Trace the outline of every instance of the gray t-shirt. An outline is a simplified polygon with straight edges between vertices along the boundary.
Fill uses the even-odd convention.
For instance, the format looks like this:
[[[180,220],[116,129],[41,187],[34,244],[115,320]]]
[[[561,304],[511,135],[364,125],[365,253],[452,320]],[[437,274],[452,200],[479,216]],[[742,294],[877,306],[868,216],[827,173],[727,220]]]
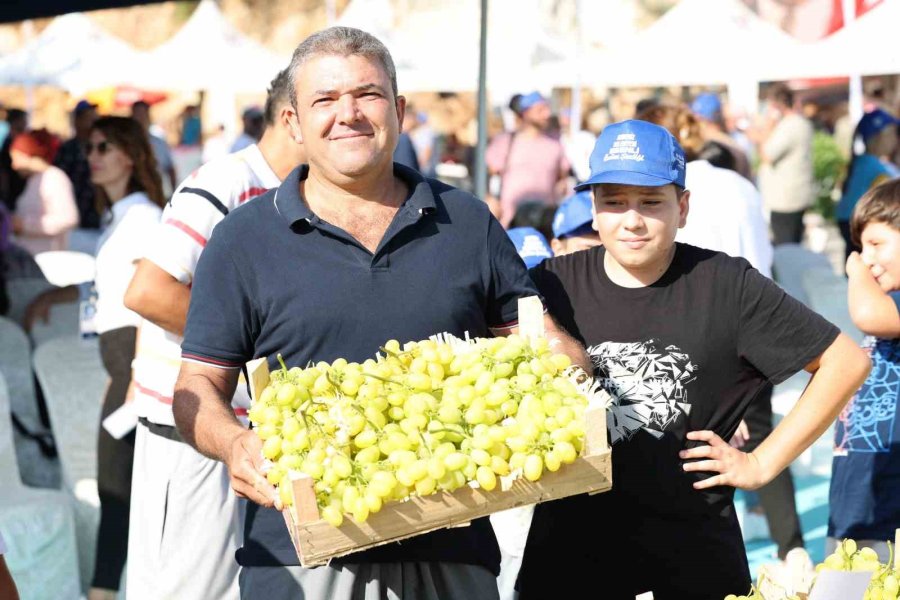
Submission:
[[[759,175],[759,183],[765,206],[769,210],[779,212],[794,212],[804,210],[812,205],[815,195],[815,184],[813,175],[812,154],[813,126],[808,120],[798,114],[789,114],[778,123],[763,146],[763,152],[770,162],[761,167]]]

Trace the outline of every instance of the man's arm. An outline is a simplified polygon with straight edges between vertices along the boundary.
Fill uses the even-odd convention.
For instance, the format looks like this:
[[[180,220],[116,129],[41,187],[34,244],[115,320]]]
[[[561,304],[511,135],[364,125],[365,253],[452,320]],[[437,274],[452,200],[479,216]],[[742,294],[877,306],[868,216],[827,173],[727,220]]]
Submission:
[[[133,278],[126,292],[124,300],[125,306],[168,332],[183,336],[191,293],[188,286],[180,282],[169,273],[149,260],[143,259],[138,262]]]
[[[583,346],[563,329],[549,313],[544,313],[544,321],[545,337],[547,338],[554,353],[559,353],[567,355],[574,365],[581,367],[589,375],[593,375],[593,365]],[[506,336],[519,333],[518,324],[510,327],[491,329],[495,336]]]
[[[796,405],[757,449],[748,454],[733,448],[711,431],[697,431],[686,434],[689,440],[706,441],[708,445],[679,452],[682,459],[706,459],[684,464],[684,471],[716,472],[716,475],[694,484],[695,489],[703,489],[715,486],[726,485],[742,489],[756,489],[772,480],[825,432],[852,395],[864,382],[872,366],[866,354],[846,335],[840,334],[824,353],[805,368],[814,375]]]
[[[230,402],[236,387],[240,371],[236,369],[226,369],[184,361],[175,388],[173,404],[173,412],[177,428],[184,440],[202,454],[225,464],[229,471],[231,485],[236,494],[263,506],[270,507],[274,505],[275,491],[261,470],[263,462],[261,441],[254,431],[245,429],[234,416]]]
[[[878,337],[892,339],[900,336],[900,315],[896,304],[880,287],[872,271],[863,261],[858,252],[853,252],[848,258],[846,265],[846,271],[849,279],[848,292],[848,302],[851,319],[858,328],[864,333]],[[873,269],[882,269],[879,265]]]

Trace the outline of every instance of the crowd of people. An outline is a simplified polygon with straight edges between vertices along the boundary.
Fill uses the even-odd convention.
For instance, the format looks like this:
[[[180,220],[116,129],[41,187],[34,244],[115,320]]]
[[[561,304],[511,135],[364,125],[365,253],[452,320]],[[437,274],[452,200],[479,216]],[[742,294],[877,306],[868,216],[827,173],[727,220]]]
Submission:
[[[570,117],[537,91],[515,95],[508,104],[515,125],[491,139],[485,158],[491,184],[483,200],[435,178],[444,148],[423,115],[399,96],[393,59],[377,38],[356,29],[335,26],[306,38],[267,91],[266,105],[243,111],[243,132],[231,147],[210,148],[203,166],[178,183],[168,144],[151,133],[149,105],[135,102],[129,117],[98,116],[95,106],[83,100],[73,110],[74,137],[62,144],[49,131],[28,129],[26,114],[8,110],[9,133],[0,153],[1,241],[6,278],[17,276],[8,257],[68,248],[67,234],[75,228],[99,229],[94,282],[48,290],[27,307],[25,327],[47,317],[51,306],[96,294],[101,359],[111,379],[101,409],[103,418],[132,401],[138,422],[124,438],[99,429],[98,474],[101,517],[89,600],[112,600],[124,579],[128,598],[426,598],[573,597],[602,583],[605,597],[619,599],[652,590],[658,599],[718,599],[750,589],[750,573],[733,501],[734,489],[757,490],[782,561],[805,550],[788,466],[838,418],[829,537],[853,537],[883,553],[900,517],[896,480],[900,457],[891,442],[898,419],[866,420],[872,408],[897,414],[900,322],[900,172],[895,161],[899,122],[884,106],[868,111],[857,126],[836,219],[847,242],[850,315],[867,337],[865,350],[772,282],[773,247],[803,241],[805,215],[817,193],[812,164],[813,124],[798,109],[790,87],[770,85],[762,120],[746,130],[733,129],[719,95],[704,92],[687,105],[650,98],[637,105],[633,118],[606,126],[598,136],[571,128]],[[301,567],[263,469],[260,440],[248,427],[249,399],[241,368],[250,359],[280,355],[290,366],[341,358],[362,362],[389,339],[418,340],[442,331],[475,337],[516,333],[518,299],[533,294],[544,300],[546,334],[576,365],[593,374],[614,399],[609,414],[614,486],[610,492],[539,504],[522,531],[495,531],[487,519],[355,553],[313,570]],[[773,428],[772,386],[805,369],[813,378],[791,412]],[[182,134],[198,144],[196,114],[190,114]]]

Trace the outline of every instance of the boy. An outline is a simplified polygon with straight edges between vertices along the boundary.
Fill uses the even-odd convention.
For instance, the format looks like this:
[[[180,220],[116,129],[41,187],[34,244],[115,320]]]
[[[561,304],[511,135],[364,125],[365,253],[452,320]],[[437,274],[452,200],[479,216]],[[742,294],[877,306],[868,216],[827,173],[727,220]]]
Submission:
[[[895,179],[872,189],[863,196],[853,213],[850,228],[853,242],[862,247],[862,254],[852,252],[845,265],[849,281],[848,300],[851,317],[856,326],[868,336],[863,343],[873,362],[872,373],[840,415],[835,429],[835,446],[831,484],[827,553],[831,553],[842,538],[853,538],[861,546],[869,546],[877,551],[882,561],[887,561],[889,553],[886,541],[893,540],[895,528],[900,524],[900,453],[895,440],[900,440],[900,421],[897,417],[898,397],[900,390],[900,251],[900,180]]]
[[[826,430],[869,369],[869,361],[850,339],[752,268],[746,260],[674,242],[677,230],[687,219],[690,193],[684,189],[685,166],[683,150],[667,130],[651,123],[628,120],[605,128],[591,156],[592,177],[582,185],[594,193],[594,225],[604,246],[545,261],[531,272],[550,312],[589,350],[598,381],[613,397],[608,416],[613,465],[613,490],[593,496],[584,495],[537,505],[519,579],[521,599],[578,596],[578,590],[590,589],[605,600],[631,599],[650,590],[657,600],[716,599],[750,590],[749,568],[733,504],[733,488],[756,489],[770,481]],[[814,376],[794,409],[753,453],[745,453],[728,445],[749,403],[769,382],[778,383],[804,368]]]
[[[559,256],[601,245],[599,236],[592,226],[593,217],[591,195],[589,191],[581,191],[566,199],[562,202],[555,213],[552,225],[554,237],[551,241],[551,245],[554,255]]]

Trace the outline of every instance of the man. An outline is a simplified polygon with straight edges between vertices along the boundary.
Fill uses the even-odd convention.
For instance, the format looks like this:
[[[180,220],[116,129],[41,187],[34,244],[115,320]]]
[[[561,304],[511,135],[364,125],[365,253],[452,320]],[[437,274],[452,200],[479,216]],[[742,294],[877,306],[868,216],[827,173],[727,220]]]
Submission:
[[[73,119],[74,137],[61,145],[53,163],[68,175],[73,187],[79,214],[79,227],[85,229],[96,229],[100,227],[100,215],[97,210],[94,198],[94,186],[91,180],[90,169],[84,147],[90,136],[91,127],[97,118],[96,105],[86,100],[81,100],[76,105],[72,115]]]
[[[595,247],[601,244],[599,236],[593,228],[593,218],[591,194],[587,191],[581,191],[569,197],[561,203],[554,216],[552,225],[554,237],[550,242],[554,256],[559,256]]]
[[[242,114],[243,130],[241,134],[235,139],[230,149],[231,152],[236,152],[256,143],[260,138],[263,132],[264,124],[264,114],[257,106],[252,106],[245,109]]]
[[[127,589],[128,598],[226,599],[238,596],[234,551],[240,547],[243,508],[230,492],[227,473],[221,464],[207,459],[182,441],[174,427],[171,404],[180,362],[180,346],[197,262],[214,228],[230,211],[278,184],[303,158],[302,146],[293,141],[285,113],[290,104],[287,72],[283,72],[274,79],[268,93],[265,113],[268,126],[259,143],[206,164],[180,186],[164,211],[155,243],[139,264],[125,297],[126,306],[144,317],[132,376],[136,408],[140,419],[136,434],[128,558]],[[245,421],[249,400],[243,389],[234,398],[233,414]]]
[[[292,598],[348,599],[391,596],[416,599],[497,598],[498,548],[487,519],[474,520],[469,527],[446,529],[332,560],[328,566],[303,570],[279,512],[273,509],[274,490],[261,473],[261,443],[255,432],[243,429],[227,406],[243,363],[255,357],[269,357],[272,368],[277,354],[292,366],[341,357],[357,362],[373,356],[387,339],[416,340],[441,332],[477,337],[516,331],[517,299],[536,293],[515,248],[481,200],[392,162],[406,101],[398,95],[394,64],[384,45],[365,31],[336,26],[310,36],[296,48],[290,67],[294,136],[304,144],[309,163],[293,171],[278,189],[235,211],[215,232],[198,266],[182,352],[184,360],[176,389],[174,410],[180,433],[201,452],[227,464],[235,492],[249,499],[243,547],[238,552],[242,598],[277,600]],[[586,363],[582,349],[548,320],[547,331],[578,364]]]
[[[750,574],[732,499],[734,488],[756,489],[770,481],[824,432],[870,369],[867,357],[839,330],[795,300],[742,259],[674,242],[688,215],[690,193],[685,190],[685,154],[673,136],[663,127],[642,121],[626,121],[605,128],[591,157],[592,176],[583,186],[594,194],[594,225],[604,246],[545,261],[531,272],[551,311],[576,338],[588,345],[598,381],[613,398],[608,414],[615,486],[609,492],[537,505],[519,580],[521,598],[573,597],[591,585],[607,600],[631,599],[650,590],[658,600],[715,600],[750,589]],[[804,368],[814,376],[793,410],[751,455],[728,445],[748,405],[770,382],[777,383]]]
[[[177,183],[174,165],[169,146],[165,140],[151,133],[150,107],[147,102],[140,100],[132,104],[132,117],[142,125],[147,133],[157,163],[157,167],[163,180],[166,198],[176,189]]]
[[[701,128],[701,134],[704,140],[716,142],[725,146],[734,158],[735,170],[745,178],[751,181],[752,175],[748,158],[735,139],[728,134],[726,130],[721,100],[717,94],[711,93],[704,93],[697,96],[691,105],[691,111],[698,117]]]
[[[794,99],[792,91],[785,84],[773,84],[767,92],[767,122],[761,131],[754,132],[753,136],[758,144],[761,163],[759,174],[759,185],[766,208],[772,212],[770,222],[775,246],[786,243],[801,243],[804,234],[803,215],[815,200],[815,183],[813,175],[812,154],[813,127],[809,121],[794,109]]]
[[[563,189],[571,167],[564,148],[560,141],[547,135],[551,112],[548,102],[536,91],[520,97],[517,102],[511,103],[519,119],[517,129],[510,133],[497,136],[487,149],[486,157],[489,173],[496,176],[500,183],[499,193],[489,199],[493,213],[498,216],[504,227],[508,227],[513,219],[519,206],[526,203],[536,203],[554,206],[564,194]]]

